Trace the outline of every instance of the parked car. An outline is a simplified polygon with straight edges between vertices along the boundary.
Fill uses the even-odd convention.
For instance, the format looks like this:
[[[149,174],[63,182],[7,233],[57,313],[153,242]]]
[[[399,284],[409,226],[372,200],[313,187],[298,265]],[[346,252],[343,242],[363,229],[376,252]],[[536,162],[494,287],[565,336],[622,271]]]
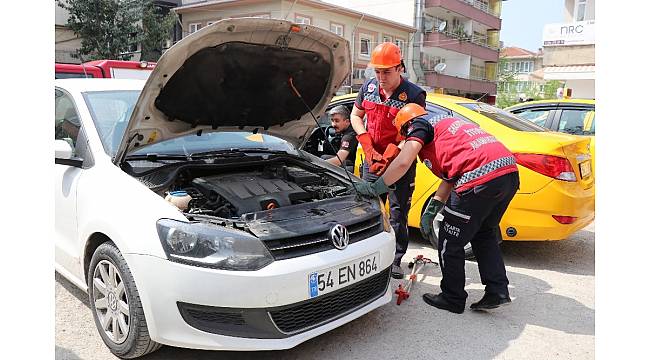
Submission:
[[[595,104],[595,100],[589,99],[552,99],[550,100],[545,100],[526,102],[514,105],[505,109],[523,118],[531,121],[550,130],[557,131],[574,135],[587,136],[591,137],[590,152],[595,172]]]
[[[294,25],[283,20],[244,18],[222,20],[182,40],[163,55],[148,80],[88,79],[55,79],[55,270],[87,293],[98,332],[111,352],[121,358],[136,358],[158,349],[162,344],[188,348],[224,350],[269,350],[290,348],[353,320],[391,301],[389,277],[395,250],[395,237],[379,200],[357,197],[352,183],[358,179],[298,148],[315,125],[311,114],[321,114],[350,70],[349,43],[331,32],[307,25]]]
[[[427,111],[432,114],[454,116],[475,123],[496,137],[514,153],[517,159],[521,183],[520,188],[513,199],[500,224],[500,238],[508,241],[527,240],[540,241],[565,239],[591,222],[595,213],[595,190],[590,157],[588,153],[589,139],[550,131],[493,106],[465,98],[436,94],[427,94]],[[441,181],[418,160],[415,187],[408,219],[409,226],[418,228],[423,210],[432,198]],[[339,105],[347,105],[351,110],[356,94],[335,97],[330,104],[330,108]],[[362,149],[358,148],[355,172],[359,176],[359,168],[364,155]],[[471,244],[466,245],[466,257],[472,257]],[[437,239],[433,239],[433,245],[437,248]],[[435,225],[439,226],[441,215]]]
[[[95,60],[81,64],[55,63],[55,79],[76,78],[109,78],[132,79],[147,79],[151,73],[156,64],[155,62],[139,61],[105,60]]]

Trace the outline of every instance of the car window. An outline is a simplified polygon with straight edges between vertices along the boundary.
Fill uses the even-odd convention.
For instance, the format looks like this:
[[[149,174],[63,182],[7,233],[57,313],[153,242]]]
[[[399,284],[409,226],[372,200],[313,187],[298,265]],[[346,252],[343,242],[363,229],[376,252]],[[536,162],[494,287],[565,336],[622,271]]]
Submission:
[[[547,129],[504,110],[495,107],[484,103],[462,103],[457,105],[459,105],[474,111],[491,119],[511,129],[519,131],[534,132],[547,131]]]
[[[209,133],[203,133],[200,137],[195,134],[191,134],[143,147],[132,153],[135,154],[145,154],[149,153],[166,154],[177,154],[188,155],[194,153],[232,149],[260,148],[261,147],[271,150],[286,151],[291,151],[295,149],[291,144],[280,138],[264,134],[253,134],[249,132],[213,132]]]
[[[530,109],[524,110],[520,112],[515,112],[516,115],[520,117],[530,121],[540,126],[544,127],[547,121],[552,109],[545,108],[547,109]]]
[[[61,90],[55,89],[55,140],[65,140],[70,144],[73,150],[73,156],[77,156],[76,146],[77,144],[81,127],[80,121],[73,99]]]
[[[199,136],[192,134],[143,147],[134,153],[185,154],[215,150],[263,147],[273,150],[289,151],[295,149],[291,144],[279,138],[273,136],[260,134],[253,134],[249,132],[207,132]],[[98,91],[82,93],[88,107],[105,151],[109,156],[114,156],[121,141],[140,93],[140,90],[121,90],[117,91]]]
[[[114,155],[119,145],[131,115],[140,93],[138,90],[120,90],[118,91],[103,91],[85,92],[83,95],[92,117],[94,123],[105,151],[109,155]]]
[[[586,129],[589,124],[587,123],[588,117],[592,110],[586,109],[565,109],[561,111],[559,123],[558,131],[571,134],[580,135],[595,135],[595,132],[592,132],[591,129]]]
[[[85,73],[87,74],[82,73],[78,73],[60,72],[56,72],[55,75],[55,79],[79,78],[94,78],[94,75],[91,73]]]
[[[430,116],[434,116],[447,115],[451,116],[453,114],[448,110],[443,108],[432,104],[427,102],[426,106],[426,110]]]

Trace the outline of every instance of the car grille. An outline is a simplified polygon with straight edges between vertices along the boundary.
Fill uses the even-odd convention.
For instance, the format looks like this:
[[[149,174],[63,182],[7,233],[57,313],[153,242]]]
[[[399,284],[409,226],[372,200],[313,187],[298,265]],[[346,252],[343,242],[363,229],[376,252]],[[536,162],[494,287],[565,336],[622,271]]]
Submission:
[[[323,296],[284,308],[280,310],[270,311],[271,318],[279,330],[285,333],[291,333],[311,328],[325,322],[334,320],[347,314],[377,299],[385,293],[388,285],[390,272],[390,267],[382,272],[360,282]]]
[[[298,257],[330,250],[335,249],[328,235],[329,230],[308,235],[263,241],[273,256],[275,260],[280,260]],[[366,239],[382,232],[383,228],[381,216],[377,216],[351,225],[344,224],[348,231],[350,239],[349,244]]]

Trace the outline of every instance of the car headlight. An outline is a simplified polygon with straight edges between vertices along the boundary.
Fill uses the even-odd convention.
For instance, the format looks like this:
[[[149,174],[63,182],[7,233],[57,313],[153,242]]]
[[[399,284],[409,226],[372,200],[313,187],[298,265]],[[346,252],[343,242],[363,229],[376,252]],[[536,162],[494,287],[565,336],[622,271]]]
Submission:
[[[386,205],[380,198],[379,201],[379,206],[381,211],[382,221],[384,229],[385,232],[389,232],[391,231],[391,227],[389,219],[390,219],[389,213],[386,210]]]
[[[228,270],[251,271],[260,269],[273,262],[273,257],[261,241],[250,234],[240,231],[202,223],[190,223],[167,219],[160,219],[156,223],[158,234],[164,249],[169,259],[173,261],[193,265],[218,269]]]

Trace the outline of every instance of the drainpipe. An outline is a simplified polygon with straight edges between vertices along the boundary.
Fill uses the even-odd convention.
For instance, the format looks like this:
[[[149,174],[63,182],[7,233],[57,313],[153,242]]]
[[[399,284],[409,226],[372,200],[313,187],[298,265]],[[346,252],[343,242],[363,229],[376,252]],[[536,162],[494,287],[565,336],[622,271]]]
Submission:
[[[424,0],[415,0],[414,13],[415,25],[416,31],[413,37],[413,50],[412,65],[417,79],[417,83],[421,85],[426,85],[426,79],[424,73],[422,69],[421,60],[421,49],[424,37],[423,30],[423,22]]]
[[[361,18],[359,20],[352,30],[351,35],[352,39],[351,44],[351,61],[350,68],[351,66],[350,79],[350,93],[353,93],[354,69],[355,71],[354,65],[356,57],[355,48],[355,36],[357,27],[358,27],[363,20],[366,14],[362,14]]]

